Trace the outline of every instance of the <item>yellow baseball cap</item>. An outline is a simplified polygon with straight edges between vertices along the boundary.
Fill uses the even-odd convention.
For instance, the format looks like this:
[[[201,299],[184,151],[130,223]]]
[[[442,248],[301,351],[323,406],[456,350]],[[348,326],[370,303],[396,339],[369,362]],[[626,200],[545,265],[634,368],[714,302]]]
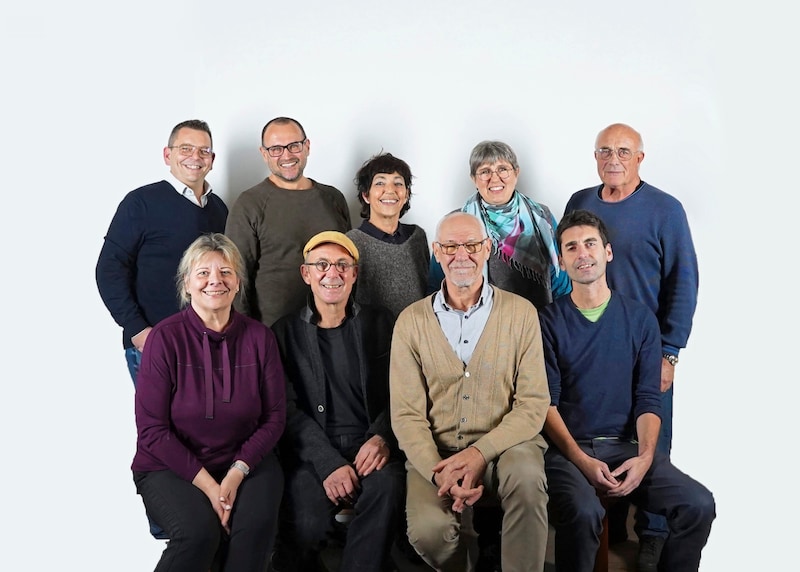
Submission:
[[[303,249],[303,257],[305,258],[311,250],[322,244],[331,243],[339,245],[346,249],[353,258],[357,264],[359,257],[359,253],[357,248],[350,238],[338,231],[323,231],[313,236],[305,245]]]

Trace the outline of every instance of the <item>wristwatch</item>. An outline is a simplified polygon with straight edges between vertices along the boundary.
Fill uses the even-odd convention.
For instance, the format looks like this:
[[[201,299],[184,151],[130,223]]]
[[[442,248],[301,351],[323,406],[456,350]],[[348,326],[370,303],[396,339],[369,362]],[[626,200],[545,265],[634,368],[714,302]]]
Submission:
[[[236,460],[230,467],[232,469],[237,469],[241,471],[244,475],[246,478],[249,474],[250,470],[244,462]]]
[[[663,358],[667,360],[670,364],[670,365],[674,366],[678,363],[679,359],[678,356],[667,353],[663,353]]]

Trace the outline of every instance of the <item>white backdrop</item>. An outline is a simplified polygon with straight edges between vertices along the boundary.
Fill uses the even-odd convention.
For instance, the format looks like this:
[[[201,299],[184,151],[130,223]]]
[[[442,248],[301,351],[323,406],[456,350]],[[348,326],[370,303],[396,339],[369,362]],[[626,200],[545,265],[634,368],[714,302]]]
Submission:
[[[468,151],[481,139],[501,139],[515,147],[522,167],[519,188],[560,215],[572,192],[598,182],[592,152],[595,134],[610,122],[628,122],[643,134],[646,154],[642,178],[679,197],[687,210],[699,257],[702,284],[694,330],[676,375],[674,462],[714,491],[719,513],[700,567],[705,571],[777,569],[790,557],[798,507],[788,466],[798,379],[792,353],[796,340],[794,229],[797,200],[791,189],[796,96],[794,62],[783,69],[781,60],[797,53],[787,17],[760,2],[759,13],[683,0],[656,6],[593,2],[551,3],[406,0],[392,5],[356,0],[343,4],[312,0],[297,5],[258,1],[126,4],[80,1],[14,6],[0,24],[2,95],[4,218],[11,257],[6,256],[6,328],[2,345],[2,481],[7,507],[3,557],[16,570],[68,569],[134,571],[152,569],[163,544],[152,539],[128,470],[135,446],[131,385],[125,365],[118,329],[98,298],[93,271],[107,225],[124,193],[165,175],[161,153],[171,126],[187,118],[201,118],[211,123],[217,159],[209,180],[230,207],[239,193],[266,176],[257,148],[262,124],[278,114],[300,119],[312,143],[306,175],[341,189],[349,199],[355,224],[360,221],[352,178],[363,160],[382,149],[409,161],[414,175],[412,210],[403,219],[423,226],[432,238],[435,222],[474,191],[468,175]],[[792,527],[775,526],[777,515],[791,520]]]

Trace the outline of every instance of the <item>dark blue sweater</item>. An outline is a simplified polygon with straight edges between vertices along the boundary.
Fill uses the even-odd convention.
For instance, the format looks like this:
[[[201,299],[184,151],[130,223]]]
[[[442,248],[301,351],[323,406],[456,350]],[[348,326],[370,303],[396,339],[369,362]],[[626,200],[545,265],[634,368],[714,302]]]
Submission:
[[[555,405],[574,439],[581,440],[603,437],[635,438],[635,420],[644,413],[651,412],[661,416],[660,378],[661,368],[661,349],[658,325],[654,315],[643,304],[614,292],[602,317],[595,323],[588,321],[573,304],[569,295],[559,298],[540,311],[545,363],[551,397],[551,405]]]
[[[202,233],[224,232],[228,210],[222,199],[210,192],[206,206],[202,208],[181,196],[169,182],[161,181],[131,191],[121,202],[110,224],[96,267],[96,281],[103,301],[114,319],[123,329],[123,344],[125,348],[132,347],[131,337],[179,311],[175,282],[177,267],[185,249]]]
[[[614,258],[607,271],[608,283],[611,289],[646,304],[657,316],[660,328],[663,350],[675,354],[687,345],[696,306],[699,279],[697,260],[685,212],[680,202],[670,195],[644,182],[640,188],[624,200],[617,202],[606,202],[599,198],[600,185],[576,192],[566,204],[565,213],[578,209],[585,209],[594,213],[603,220],[609,231]]]

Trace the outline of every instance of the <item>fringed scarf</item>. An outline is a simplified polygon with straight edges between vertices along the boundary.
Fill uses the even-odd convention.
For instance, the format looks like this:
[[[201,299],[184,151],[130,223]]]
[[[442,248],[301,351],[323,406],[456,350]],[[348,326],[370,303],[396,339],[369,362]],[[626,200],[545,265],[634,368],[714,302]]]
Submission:
[[[523,194],[515,190],[509,202],[504,205],[492,205],[485,202],[478,193],[468,200],[461,211],[475,215],[482,221],[487,234],[492,240],[492,251],[502,260],[528,278],[543,284],[550,284],[550,266],[554,267],[557,276],[559,272],[558,256],[555,245],[555,231],[541,206]],[[485,275],[489,265],[484,265]]]

